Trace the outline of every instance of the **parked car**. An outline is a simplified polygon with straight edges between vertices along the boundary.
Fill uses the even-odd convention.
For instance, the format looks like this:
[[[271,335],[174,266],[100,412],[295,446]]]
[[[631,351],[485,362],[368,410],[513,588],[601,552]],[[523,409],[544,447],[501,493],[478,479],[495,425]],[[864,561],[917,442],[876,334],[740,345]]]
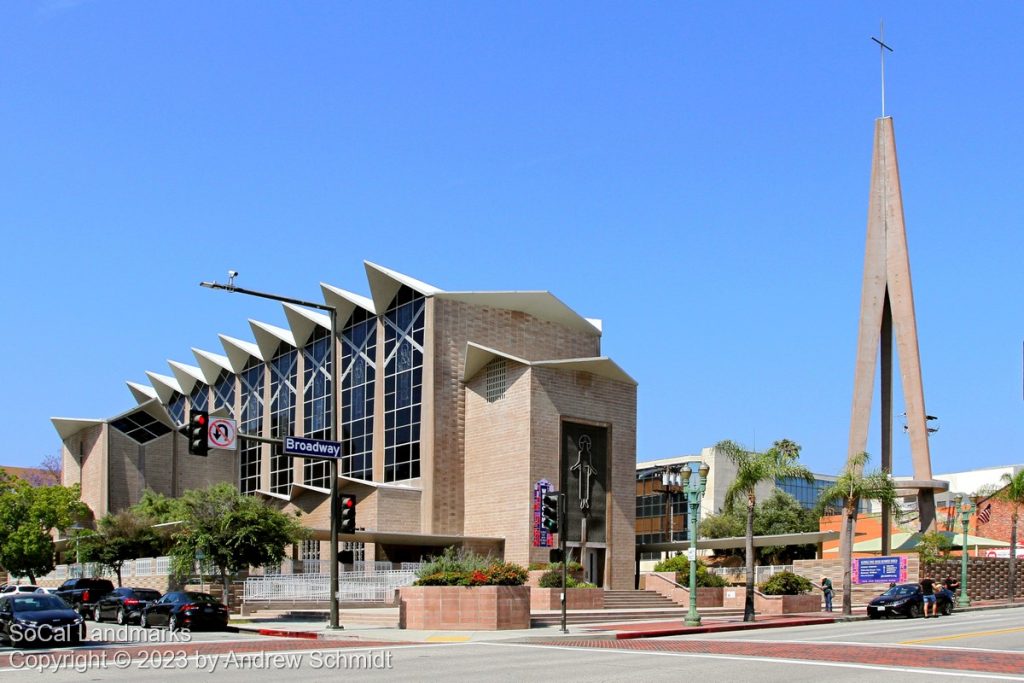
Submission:
[[[95,621],[100,622],[105,618],[113,618],[120,626],[133,621],[138,621],[143,610],[149,603],[160,599],[161,593],[155,590],[142,588],[120,587],[100,598],[93,607],[92,616]]]
[[[0,596],[0,639],[15,647],[24,647],[29,645],[54,646],[68,644],[76,644],[85,639],[86,629],[84,618],[62,599],[45,593],[9,593]]]
[[[920,585],[916,583],[894,585],[881,595],[871,600],[867,608],[868,618],[875,619],[899,615],[915,618],[923,615],[923,593]],[[953,612],[953,602],[948,591],[940,591],[936,593],[937,609],[939,614],[948,615]]]
[[[226,628],[228,621],[228,611],[226,606],[218,601],[210,594],[198,592],[169,592],[158,600],[151,603],[142,610],[140,623],[143,628],[165,625],[171,632],[181,628],[196,629],[206,627],[217,629]]]
[[[65,581],[54,594],[72,605],[75,610],[83,615],[90,615],[95,602],[101,597],[113,591],[114,587],[110,580],[97,578],[73,578]]]
[[[39,586],[31,584],[26,584],[20,585],[10,584],[3,587],[2,592],[4,594],[19,593],[33,593],[42,590]]]

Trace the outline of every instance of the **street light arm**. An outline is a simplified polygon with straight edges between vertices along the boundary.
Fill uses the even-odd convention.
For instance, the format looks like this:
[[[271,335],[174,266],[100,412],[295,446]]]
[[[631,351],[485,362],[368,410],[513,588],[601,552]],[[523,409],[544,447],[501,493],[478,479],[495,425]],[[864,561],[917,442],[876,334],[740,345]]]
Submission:
[[[198,284],[202,287],[235,293],[239,293],[281,302],[318,309],[330,312],[336,310],[335,307],[325,304],[253,290],[239,287],[232,284],[222,284],[215,282],[203,281]]]

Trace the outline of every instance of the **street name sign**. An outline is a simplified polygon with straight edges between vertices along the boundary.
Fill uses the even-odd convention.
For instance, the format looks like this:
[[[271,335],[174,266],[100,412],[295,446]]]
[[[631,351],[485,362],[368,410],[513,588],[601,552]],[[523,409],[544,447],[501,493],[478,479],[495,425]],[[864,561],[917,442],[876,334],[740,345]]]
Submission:
[[[341,454],[341,443],[334,441],[310,439],[300,437],[288,436],[284,438],[283,454],[325,458],[338,458]]]

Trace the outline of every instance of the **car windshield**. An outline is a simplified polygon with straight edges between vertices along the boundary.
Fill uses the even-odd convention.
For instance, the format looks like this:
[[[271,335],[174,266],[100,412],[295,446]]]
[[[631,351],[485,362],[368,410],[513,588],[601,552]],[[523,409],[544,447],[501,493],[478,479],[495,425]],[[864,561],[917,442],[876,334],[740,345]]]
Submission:
[[[187,595],[190,601],[194,603],[205,604],[217,604],[218,602],[212,595],[204,593],[190,592]]]
[[[883,597],[905,597],[915,594],[917,587],[914,585],[898,585],[887,590],[883,595]]]
[[[25,612],[45,610],[57,610],[70,609],[70,606],[63,600],[55,596],[47,594],[36,593],[11,600],[12,605],[14,612]]]
[[[157,591],[151,590],[135,590],[131,596],[141,600],[154,601],[160,598],[161,594]]]

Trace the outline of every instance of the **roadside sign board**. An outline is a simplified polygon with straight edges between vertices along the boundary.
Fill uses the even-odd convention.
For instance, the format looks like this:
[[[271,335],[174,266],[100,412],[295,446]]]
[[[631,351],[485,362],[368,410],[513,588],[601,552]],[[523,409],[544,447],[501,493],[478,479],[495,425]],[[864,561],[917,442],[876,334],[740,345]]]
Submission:
[[[237,425],[235,420],[224,418],[211,418],[209,422],[207,439],[208,447],[212,449],[232,450],[236,449],[237,443]]]
[[[907,582],[907,556],[899,556],[864,558],[856,558],[852,560],[852,582],[857,584],[870,583]]]
[[[315,457],[331,459],[339,458],[341,454],[341,443],[334,441],[311,439],[286,435],[284,439],[283,450],[284,454],[308,457]]]

